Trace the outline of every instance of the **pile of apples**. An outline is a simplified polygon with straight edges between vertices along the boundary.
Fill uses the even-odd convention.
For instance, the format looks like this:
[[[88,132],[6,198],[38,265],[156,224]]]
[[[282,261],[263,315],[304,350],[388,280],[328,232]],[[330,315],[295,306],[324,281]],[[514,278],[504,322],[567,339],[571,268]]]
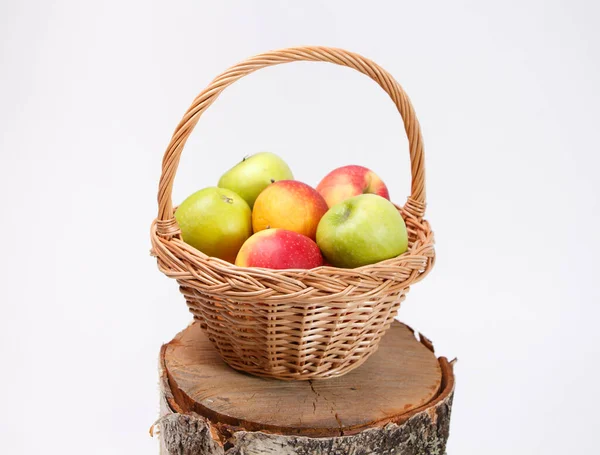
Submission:
[[[275,269],[308,269],[326,265],[347,268],[358,267],[398,256],[408,249],[408,237],[404,220],[394,205],[390,202],[387,187],[375,173],[365,167],[353,165],[338,168],[326,175],[316,188],[295,180],[289,166],[278,156],[269,152],[261,152],[246,158],[224,174],[216,187],[205,188],[189,196],[176,210],[175,216],[180,228],[183,241],[209,256],[217,257],[243,267],[259,267]]]

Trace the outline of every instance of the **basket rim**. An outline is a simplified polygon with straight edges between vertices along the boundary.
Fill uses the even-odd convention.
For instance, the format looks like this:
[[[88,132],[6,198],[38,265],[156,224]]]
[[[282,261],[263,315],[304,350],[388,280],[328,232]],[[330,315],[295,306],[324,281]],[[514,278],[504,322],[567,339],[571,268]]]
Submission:
[[[434,237],[429,224],[426,220],[418,220],[415,239],[409,239],[409,247],[407,251],[395,257],[355,268],[343,268],[325,265],[310,269],[272,269],[260,267],[241,267],[224,260],[207,255],[186,243],[177,235],[166,238],[157,233],[156,225],[159,220],[155,219],[151,225],[152,255],[156,257],[159,270],[166,275],[179,281],[198,280],[192,287],[206,295],[220,295],[225,298],[239,300],[260,299],[274,303],[280,300],[286,300],[298,293],[318,288],[307,282],[312,280],[327,281],[337,290],[332,289],[329,295],[333,297],[345,292],[340,285],[345,279],[362,281],[377,279],[382,282],[391,281],[406,287],[422,280],[431,270],[435,262]],[[232,290],[237,286],[230,286],[228,291],[210,289],[214,285],[225,285],[230,279],[254,283],[254,291]],[[284,292],[280,291],[270,295],[252,295],[258,293],[266,293],[273,282],[278,282],[283,286],[291,288]]]

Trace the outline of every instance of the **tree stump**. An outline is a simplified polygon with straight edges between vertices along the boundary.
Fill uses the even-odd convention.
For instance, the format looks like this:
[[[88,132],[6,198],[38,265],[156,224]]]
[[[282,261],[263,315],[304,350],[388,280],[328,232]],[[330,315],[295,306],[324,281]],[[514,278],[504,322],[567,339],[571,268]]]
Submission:
[[[153,427],[158,430],[162,455],[248,455],[271,454],[293,455],[326,454],[346,455],[389,454],[406,455],[429,454],[444,455],[448,436],[454,385],[453,366],[444,357],[436,358],[430,340],[396,321],[381,341],[379,349],[360,367],[339,378],[316,381],[281,381],[255,377],[233,370],[222,361],[196,321],[161,348],[160,360],[161,416]]]

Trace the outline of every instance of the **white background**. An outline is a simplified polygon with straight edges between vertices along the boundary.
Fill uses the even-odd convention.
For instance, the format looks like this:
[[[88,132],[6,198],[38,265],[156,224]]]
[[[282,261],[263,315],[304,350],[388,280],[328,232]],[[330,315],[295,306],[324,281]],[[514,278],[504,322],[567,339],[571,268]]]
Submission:
[[[599,5],[592,1],[317,2],[73,1],[2,1],[0,5],[0,228],[1,452],[9,454],[106,454],[157,453],[157,444],[147,433],[157,414],[157,358],[159,348],[191,320],[176,284],[159,273],[150,255],[149,226],[156,213],[156,193],[162,154],[177,123],[196,94],[226,67],[261,51],[301,44],[332,45],[362,53],[390,71],[409,93],[422,124],[426,147],[428,216],[436,234],[438,259],[434,273],[410,291],[399,317],[434,340],[438,354],[457,358],[457,385],[448,454],[538,454],[592,453],[597,450],[600,292],[598,285],[600,242],[599,183],[600,58]],[[230,87],[202,118],[183,155],[174,193],[175,203],[199,188],[215,184],[221,173],[247,154],[267,149],[285,157],[299,179],[314,185],[332,168],[353,162],[373,168],[387,183],[394,200],[403,203],[410,189],[407,144],[397,110],[375,83],[351,70],[324,64],[297,63],[261,71]]]

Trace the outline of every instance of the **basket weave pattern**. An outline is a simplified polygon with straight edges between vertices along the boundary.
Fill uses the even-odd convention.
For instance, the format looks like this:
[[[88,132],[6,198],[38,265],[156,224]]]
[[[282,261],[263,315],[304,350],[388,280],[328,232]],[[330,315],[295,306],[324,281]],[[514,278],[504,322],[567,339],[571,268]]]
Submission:
[[[389,327],[411,285],[419,281],[429,272],[434,262],[433,235],[428,222],[424,220],[425,202],[423,147],[420,128],[410,101],[398,83],[378,65],[356,54],[339,49],[320,47],[299,47],[270,52],[253,57],[229,69],[214,80],[194,101],[176,129],[164,156],[158,196],[159,213],[151,228],[152,252],[157,258],[159,269],[166,275],[177,280],[191,312],[203,325],[209,337],[225,361],[234,368],[256,375],[284,379],[317,379],[339,376],[362,364],[377,348],[379,341]],[[323,267],[310,270],[276,270],[237,267],[225,261],[207,256],[183,242],[175,219],[171,197],[173,182],[184,145],[203,112],[211,105],[225,88],[242,77],[264,67],[295,61],[322,61],[350,67],[370,77],[388,93],[402,116],[409,143],[412,176],[411,195],[404,207],[398,207],[405,220],[409,234],[409,250],[396,258],[354,269]]]

